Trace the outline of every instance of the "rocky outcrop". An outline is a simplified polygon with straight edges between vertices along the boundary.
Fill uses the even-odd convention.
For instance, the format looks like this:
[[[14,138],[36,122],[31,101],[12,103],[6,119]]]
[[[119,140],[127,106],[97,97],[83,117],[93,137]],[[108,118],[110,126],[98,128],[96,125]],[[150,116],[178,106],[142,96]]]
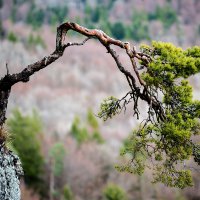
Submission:
[[[13,153],[13,152],[8,150],[4,147],[0,147],[0,200],[20,200],[20,190],[19,186],[20,182],[19,183],[20,176],[24,175],[23,174],[23,170],[22,169],[20,160],[18,156]]]

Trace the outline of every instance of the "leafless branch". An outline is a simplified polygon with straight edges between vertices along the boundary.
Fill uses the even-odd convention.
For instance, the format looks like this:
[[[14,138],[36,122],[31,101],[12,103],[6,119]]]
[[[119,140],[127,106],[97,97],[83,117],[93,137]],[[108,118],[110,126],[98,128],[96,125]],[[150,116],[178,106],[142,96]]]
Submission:
[[[80,46],[85,44],[89,39],[93,38],[98,40],[107,50],[113,58],[118,68],[125,76],[129,85],[131,90],[131,94],[135,104],[134,107],[134,112],[139,116],[138,106],[137,103],[139,99],[146,101],[152,108],[155,112],[158,120],[164,120],[164,112],[162,107],[160,103],[156,97],[151,95],[148,88],[143,80],[142,80],[138,71],[135,59],[138,59],[144,62],[146,67],[151,60],[151,57],[141,52],[137,52],[134,46],[133,47],[127,42],[123,42],[119,40],[114,39],[103,32],[103,31],[96,29],[91,30],[72,22],[67,22],[60,25],[57,29],[56,43],[56,47],[54,51],[49,55],[36,62],[25,67],[21,72],[13,74],[9,74],[9,71],[7,67],[7,73],[0,81],[0,126],[2,126],[6,119],[6,112],[8,100],[12,86],[19,82],[28,82],[30,77],[35,73],[48,66],[54,62],[62,56],[66,48],[73,46]],[[125,50],[130,59],[134,72],[134,74],[127,70],[120,61],[119,57],[115,51],[111,48],[111,44],[117,46]],[[69,30],[72,30],[86,36],[86,38],[83,42],[79,43],[73,42],[75,43],[70,42],[66,43],[66,37]],[[135,78],[136,76],[140,84],[138,85]]]

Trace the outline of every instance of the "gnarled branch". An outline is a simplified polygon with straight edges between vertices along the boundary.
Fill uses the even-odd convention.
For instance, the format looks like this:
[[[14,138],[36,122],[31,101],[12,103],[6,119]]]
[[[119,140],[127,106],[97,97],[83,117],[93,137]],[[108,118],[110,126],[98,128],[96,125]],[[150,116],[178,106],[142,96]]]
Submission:
[[[22,71],[18,73],[12,74],[7,73],[0,81],[0,127],[5,123],[6,117],[5,118],[6,113],[7,105],[10,92],[13,85],[19,82],[28,82],[30,77],[31,76],[38,71],[46,67],[61,57],[67,47],[84,45],[89,39],[93,38],[98,39],[100,43],[104,46],[111,55],[116,63],[119,70],[124,74],[127,79],[129,85],[133,95],[135,95],[135,105],[137,105],[138,98],[147,102],[154,110],[158,114],[158,118],[162,120],[164,119],[164,112],[159,101],[151,96],[145,83],[141,78],[139,73],[137,69],[135,58],[136,58],[146,63],[150,60],[149,56],[141,52],[137,52],[135,48],[131,48],[130,44],[128,42],[124,42],[112,38],[100,30],[94,29],[95,30],[88,29],[79,25],[71,22],[67,22],[60,25],[57,29],[56,43],[56,47],[52,54],[49,55],[36,62],[25,67]],[[111,44],[117,46],[125,50],[130,59],[133,69],[133,74],[125,68],[121,62],[120,63],[119,57],[115,51],[111,48]],[[82,43],[65,43],[66,37],[69,30],[72,30],[81,34],[87,37]],[[136,76],[140,84],[138,86],[135,78]],[[133,106],[136,113],[137,111],[137,106]]]

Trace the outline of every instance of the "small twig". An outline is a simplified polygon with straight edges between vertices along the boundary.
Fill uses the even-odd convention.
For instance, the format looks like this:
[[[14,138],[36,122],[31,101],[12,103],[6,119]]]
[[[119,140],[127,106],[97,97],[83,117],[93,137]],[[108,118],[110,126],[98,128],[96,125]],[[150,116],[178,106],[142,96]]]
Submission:
[[[65,45],[63,45],[67,47],[70,46],[81,46],[85,44],[90,38],[91,40],[91,37],[87,37],[84,41],[83,39],[83,42],[79,43],[76,42],[72,43],[70,42]]]
[[[9,71],[8,64],[6,61],[6,65],[7,75],[9,75]]]
[[[148,92],[144,93],[140,90],[142,85],[144,90],[148,90],[144,81],[141,77],[139,73],[137,68],[137,64],[134,58],[141,60],[146,64],[147,64],[151,61],[151,57],[144,53],[137,52],[135,48],[131,47],[129,43],[120,41],[113,38],[109,36],[101,30],[93,29],[88,29],[75,23],[71,22],[67,22],[60,25],[57,29],[56,43],[56,47],[52,54],[49,55],[34,63],[29,65],[20,72],[3,77],[0,81],[0,86],[1,90],[9,93],[12,86],[19,82],[27,82],[30,76],[51,64],[61,57],[62,57],[66,47],[73,46],[79,46],[83,45],[91,38],[97,39],[107,50],[110,54],[114,60],[120,72],[124,74],[131,89],[131,97],[134,102],[134,111],[138,118],[139,117],[138,102],[139,99],[146,101],[149,105],[152,102],[151,106],[155,113],[158,120],[165,121],[165,114],[160,101],[154,97],[151,93]],[[130,59],[132,66],[134,70],[134,74],[125,68],[125,67],[121,62],[117,53],[110,46],[112,45],[117,46],[125,50]],[[83,42],[79,43],[76,42],[72,43],[71,42],[67,43],[65,42],[66,36],[69,30],[71,30],[87,37]],[[5,122],[5,118],[3,115],[1,120],[0,118],[0,126]],[[122,107],[124,109],[129,101],[125,101]],[[6,64],[7,74],[9,74],[9,70]],[[136,82],[136,77],[139,81],[140,85]],[[7,108],[7,102],[4,107]]]

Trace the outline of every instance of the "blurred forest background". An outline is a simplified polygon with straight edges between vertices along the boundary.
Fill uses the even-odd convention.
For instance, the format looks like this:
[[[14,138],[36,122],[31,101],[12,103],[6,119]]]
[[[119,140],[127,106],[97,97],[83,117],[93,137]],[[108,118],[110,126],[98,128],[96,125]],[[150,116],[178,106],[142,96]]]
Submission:
[[[21,185],[23,200],[53,199],[74,200],[194,200],[200,199],[200,170],[191,162],[187,167],[193,170],[194,186],[183,190],[168,188],[160,184],[151,184],[151,172],[147,171],[140,177],[133,175],[118,172],[115,168],[115,164],[122,162],[124,158],[120,158],[120,149],[125,143],[126,139],[133,129],[137,127],[138,123],[132,116],[132,109],[127,109],[126,113],[104,122],[95,117],[98,112],[99,105],[103,99],[111,95],[120,97],[126,93],[128,87],[126,81],[117,69],[114,62],[103,47],[95,41],[91,40],[82,47],[71,47],[66,50],[64,55],[60,60],[33,76],[29,82],[25,84],[21,83],[17,84],[12,91],[8,107],[8,118],[7,125],[11,134],[12,141],[9,145],[20,157],[22,161],[25,175]],[[6,74],[6,62],[11,73],[17,72],[27,65],[52,52],[55,48],[56,26],[65,21],[71,21],[79,23],[85,27],[101,29],[108,34],[120,40],[129,41],[138,47],[142,43],[149,43],[153,40],[159,40],[173,43],[184,48],[195,45],[200,45],[200,0],[0,0],[0,78]],[[200,78],[197,74],[189,80],[194,87],[194,98],[199,99]],[[69,40],[76,41],[83,40],[80,36],[71,32]],[[129,61],[121,49],[117,49],[123,63]],[[145,116],[145,112],[140,115]]]

